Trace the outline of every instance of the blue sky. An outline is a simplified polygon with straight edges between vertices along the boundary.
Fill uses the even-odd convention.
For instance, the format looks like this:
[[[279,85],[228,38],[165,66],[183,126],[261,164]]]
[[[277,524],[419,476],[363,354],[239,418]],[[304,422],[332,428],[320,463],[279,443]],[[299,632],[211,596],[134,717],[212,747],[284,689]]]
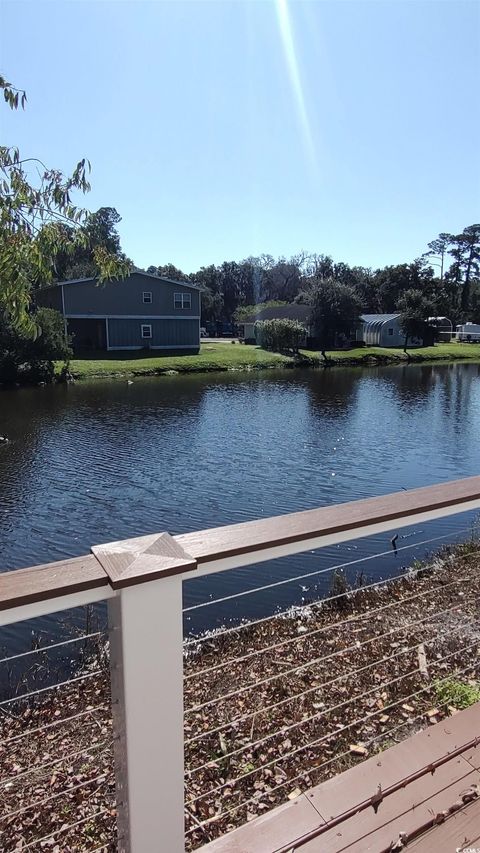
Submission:
[[[68,0],[61,2],[3,0],[0,15],[0,70],[12,83],[27,90],[28,104],[25,113],[0,112],[2,144],[18,144],[23,155],[36,155],[51,165],[68,171],[84,155],[92,161],[92,191],[86,199],[89,209],[113,205],[123,217],[119,227],[123,248],[138,266],[171,262],[188,272],[205,265],[262,253],[288,256],[302,249],[331,254],[335,259],[374,267],[414,259],[440,231],[457,231],[479,219],[480,183],[480,112],[477,107],[480,76],[480,3],[460,0],[389,2],[290,0],[131,2]]]

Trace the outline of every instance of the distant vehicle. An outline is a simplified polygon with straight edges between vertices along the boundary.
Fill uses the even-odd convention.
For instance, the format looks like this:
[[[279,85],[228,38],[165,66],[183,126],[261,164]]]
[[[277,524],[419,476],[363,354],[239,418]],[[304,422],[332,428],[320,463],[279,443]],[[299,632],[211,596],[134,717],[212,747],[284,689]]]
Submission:
[[[207,337],[207,331],[205,327],[201,327],[200,330],[200,337]]]
[[[234,337],[237,335],[237,331],[236,327],[232,324],[227,322],[217,321],[217,322],[206,323],[206,330],[207,336],[212,337]]]
[[[480,324],[476,324],[468,322],[468,323],[457,325],[456,330],[457,341],[468,342],[480,342]]]

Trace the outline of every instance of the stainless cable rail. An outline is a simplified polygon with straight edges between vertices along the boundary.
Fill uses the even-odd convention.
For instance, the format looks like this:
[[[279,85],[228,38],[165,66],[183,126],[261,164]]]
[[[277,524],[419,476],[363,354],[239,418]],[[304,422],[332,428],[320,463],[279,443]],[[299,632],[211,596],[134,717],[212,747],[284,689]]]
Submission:
[[[187,807],[196,802],[220,791],[226,787],[232,787],[239,782],[257,773],[286,760],[311,747],[315,746],[332,737],[332,732],[322,737],[300,746],[276,759],[270,761],[250,770],[237,779],[231,779],[224,783],[191,800],[187,800]],[[330,708],[323,712],[308,719],[300,721],[272,735],[285,734],[292,729],[300,727],[311,721],[355,702],[365,697],[373,694],[378,690],[377,686],[359,695],[347,700]],[[416,674],[417,670],[412,670],[386,683],[381,687],[388,687]],[[351,724],[342,727],[336,734],[361,723],[367,720],[379,711],[368,714]],[[459,652],[453,652],[434,662],[433,666],[438,666],[438,664],[455,656]],[[419,695],[429,688],[422,688],[421,690],[402,698],[402,702]],[[479,640],[459,650],[463,653],[479,646]],[[387,710],[391,705],[381,709],[382,711]]]
[[[361,667],[347,672],[320,684],[266,706],[224,723],[216,728],[207,731],[185,741],[186,746],[196,741],[203,739],[226,729],[230,729],[240,723],[269,712],[312,693],[318,692],[324,688],[373,668],[381,663],[385,663],[403,655],[418,649],[418,642],[414,645],[402,649],[389,656],[385,656]],[[319,660],[326,660],[330,657],[342,654],[345,649]],[[440,615],[452,611],[456,608],[450,608],[434,615]],[[431,617],[406,626],[407,629],[414,624],[420,624]],[[187,776],[191,774],[200,768],[196,768],[187,771]],[[230,753],[222,756],[220,760],[224,760],[234,753]],[[365,645],[376,641],[379,637],[366,641]],[[214,761],[211,760],[202,766],[211,766]],[[248,744],[250,748],[263,741],[257,741],[256,744],[252,743]],[[279,732],[283,733],[289,728],[282,728]],[[308,720],[302,720],[301,723],[294,725],[300,725]],[[468,624],[475,624],[473,620]],[[363,645],[361,643],[355,650]],[[395,629],[388,633],[394,633]]]
[[[184,645],[187,649],[191,646],[197,647],[203,642],[246,630],[250,630],[254,627],[270,621],[274,618],[290,615],[292,611],[299,612],[323,606],[327,603],[343,597],[345,593],[334,596],[321,597],[318,601],[311,601],[305,604],[292,604],[286,609],[258,619],[249,619],[233,626],[214,630],[201,636],[185,638]],[[206,606],[221,603],[232,598],[239,598],[276,586],[290,583],[315,575],[338,571],[353,565],[364,564],[375,560],[379,557],[391,555],[393,551],[391,546],[388,550],[362,557],[355,560],[336,564],[308,574],[286,579],[274,584],[243,591],[235,595],[207,601],[191,607],[183,608],[184,613]],[[452,533],[433,537],[396,548],[397,553],[418,548],[447,539],[452,540]],[[362,590],[373,589],[395,580],[404,578],[405,574],[403,570],[401,573],[361,586]],[[460,536],[464,533],[472,534],[472,526],[457,531],[453,536]]]
[[[449,532],[394,546],[397,556],[454,543],[453,550],[357,587],[333,585],[333,579],[392,554],[392,548],[286,577],[255,585],[255,564],[412,526],[454,515],[480,509],[480,478],[281,517],[173,537],[164,533],[93,547],[91,556],[9,573],[0,589],[0,624],[11,624],[102,602],[108,603],[109,631],[86,631],[79,637],[56,637],[33,649],[4,655],[0,664],[11,673],[26,668],[8,698],[0,700],[0,830],[5,853],[37,849],[49,845],[90,853],[140,853],[155,848],[161,830],[163,846],[171,853],[192,850],[245,820],[273,807],[383,745],[449,713],[442,691],[453,679],[462,684],[480,675],[480,643],[478,579],[480,549],[471,527],[461,523]],[[331,575],[331,590],[314,588],[317,599],[183,641],[183,616],[189,612],[236,603],[257,593],[276,594],[287,585]],[[249,588],[182,608],[183,583],[189,580],[249,565]],[[49,661],[66,652],[71,660],[68,675],[48,669]],[[75,666],[75,643],[92,651]],[[45,816],[62,813],[57,823]]]
[[[260,592],[297,582],[301,580],[307,580],[313,577],[344,569],[352,566],[366,563],[384,556],[388,556],[392,554],[393,550],[392,546],[387,550],[383,551],[376,554],[364,556],[350,561],[339,563],[335,565],[287,578],[267,584],[219,598],[206,601],[183,608],[183,613],[187,613],[197,610],[240,598]],[[444,535],[434,537],[394,548],[396,553],[401,552],[450,538],[452,534],[442,534]],[[470,532],[470,528],[464,528],[463,532]]]
[[[210,674],[233,664],[242,663],[264,653],[277,650],[293,643],[304,642],[314,636],[332,630],[332,625],[327,625],[310,631],[306,631],[296,636],[287,638],[269,646],[264,647],[235,658],[230,658],[217,664],[184,676],[185,681]],[[379,613],[384,612],[398,606],[398,602],[392,602],[369,611],[369,618]],[[340,594],[321,599],[316,605],[325,605],[346,596],[344,592]],[[409,603],[423,596],[423,591],[402,599],[402,604]],[[365,614],[360,614],[345,620],[345,625],[365,619]],[[363,591],[388,582],[384,580],[371,585],[359,588]],[[439,588],[444,589],[456,585],[458,581],[453,581]],[[404,575],[397,575],[394,579],[404,578]],[[479,556],[479,552],[468,556]],[[313,605],[304,605],[305,609]],[[278,618],[274,616],[269,619]]]
[[[282,789],[310,775],[318,773],[326,767],[338,761],[351,755],[351,751],[349,750],[337,755],[319,765],[307,768],[295,776],[289,778],[284,782],[269,790],[268,793],[270,795],[274,792]],[[201,823],[202,827],[218,821],[246,807],[253,802],[258,802],[259,796],[243,801],[235,807],[212,817]],[[405,722],[391,729],[386,730],[379,735],[365,743],[369,745],[378,740],[388,739],[392,732],[410,724],[414,721],[424,719],[424,714],[413,718],[407,723]],[[427,686],[418,691],[401,698],[400,700],[387,706],[383,710],[390,710],[401,702],[405,702],[411,700],[427,691]],[[362,722],[369,719],[374,714],[365,716],[361,721],[357,720],[343,727],[342,732],[356,727]],[[323,737],[297,749],[295,754],[322,743]],[[457,670],[457,674],[465,674],[475,668],[473,664]],[[195,827],[188,831],[190,834],[200,827]],[[194,801],[189,801],[186,805],[192,805]],[[438,680],[439,682],[446,681],[447,678]],[[258,770],[264,769],[265,765]],[[376,711],[377,714],[382,712]]]
[[[430,615],[420,620],[395,629],[392,629],[387,633],[356,644],[346,648],[342,648],[328,655],[323,655],[313,659],[305,663],[285,671],[280,672],[266,678],[247,685],[222,696],[214,698],[203,703],[188,709],[183,713],[187,714],[191,714],[210,706],[231,698],[236,698],[241,694],[248,691],[270,683],[278,679],[286,678],[311,667],[329,660],[334,657],[342,655],[349,651],[355,651],[363,647],[393,634],[398,631],[405,630],[432,618]],[[456,609],[458,605],[451,607],[432,615],[443,615]],[[294,699],[299,697],[297,695],[291,698]]]

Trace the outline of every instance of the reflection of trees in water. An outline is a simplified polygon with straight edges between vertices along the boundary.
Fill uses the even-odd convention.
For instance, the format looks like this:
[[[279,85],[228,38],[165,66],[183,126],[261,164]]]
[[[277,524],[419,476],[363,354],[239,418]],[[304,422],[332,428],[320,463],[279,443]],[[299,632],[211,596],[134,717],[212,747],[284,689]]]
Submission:
[[[392,368],[388,370],[388,381],[392,385],[395,396],[401,405],[402,410],[407,410],[429,402],[436,380],[436,372],[437,368],[433,365],[410,365],[408,366],[401,366]],[[384,373],[384,378],[387,378]]]
[[[478,414],[475,410],[473,396],[477,394],[478,403],[480,404],[480,364],[452,364],[439,369],[436,377],[438,385],[441,389],[441,416],[447,430],[457,438],[461,438],[462,442],[467,442],[471,432],[472,438],[477,443],[480,432]]]
[[[308,387],[309,398],[313,413],[316,417],[336,419],[340,418],[345,419],[355,404],[359,386],[363,371],[356,368],[324,368],[309,372],[308,377]]]

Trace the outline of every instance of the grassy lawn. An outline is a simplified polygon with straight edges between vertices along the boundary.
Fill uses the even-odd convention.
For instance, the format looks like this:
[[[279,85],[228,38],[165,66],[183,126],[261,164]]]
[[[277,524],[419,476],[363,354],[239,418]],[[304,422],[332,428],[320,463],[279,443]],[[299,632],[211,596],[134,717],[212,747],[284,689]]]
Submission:
[[[454,343],[448,344],[441,343],[431,347],[407,349],[411,361],[429,361],[466,359],[480,361],[480,344]],[[363,347],[355,349],[332,352],[327,352],[327,356],[337,363],[370,363],[374,361],[380,363],[389,363],[406,362],[407,358],[402,348]],[[323,361],[321,354],[305,351],[305,355],[312,357],[316,360]]]
[[[267,352],[254,346],[227,343],[203,344],[198,355],[145,355],[136,351],[119,353],[103,353],[101,358],[93,356],[89,358],[73,359],[70,364],[70,370],[75,378],[85,378],[97,376],[132,375],[157,375],[168,371],[187,372],[205,372],[219,370],[239,370],[259,368],[282,367],[292,363],[293,358],[275,353]]]
[[[70,370],[75,378],[101,377],[131,375],[158,375],[169,371],[184,372],[201,372],[256,369],[292,366],[297,363],[323,364],[323,358],[319,352],[303,351],[299,362],[290,356],[267,352],[255,346],[226,343],[210,343],[202,345],[198,355],[159,356],[145,355],[135,351],[122,353],[103,353],[101,358],[95,355],[71,361]],[[370,347],[328,353],[329,358],[336,364],[382,364],[406,362],[406,357],[402,350]],[[453,343],[408,350],[411,361],[427,361],[467,359],[480,361],[480,344],[469,344]],[[58,364],[56,369],[61,370],[62,365]]]

